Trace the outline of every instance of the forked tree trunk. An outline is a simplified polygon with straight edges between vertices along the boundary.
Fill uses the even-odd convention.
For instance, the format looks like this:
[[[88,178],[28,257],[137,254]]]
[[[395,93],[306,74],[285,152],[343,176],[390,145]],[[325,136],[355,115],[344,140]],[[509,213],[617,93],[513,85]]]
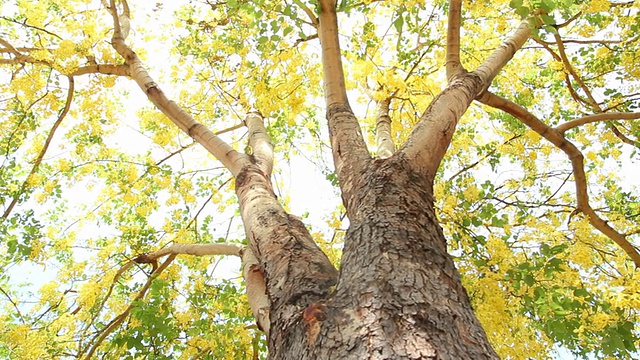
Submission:
[[[470,359],[477,360],[498,358],[474,314],[467,294],[447,249],[446,242],[434,212],[433,181],[438,167],[451,141],[457,122],[475,98],[485,90],[499,71],[526,41],[531,32],[531,25],[525,20],[511,37],[474,71],[465,73],[453,63],[459,63],[459,32],[450,31],[447,44],[449,85],[428,107],[403,146],[390,158],[372,160],[359,124],[348,102],[342,67],[335,0],[319,0],[318,35],[321,43],[327,117],[334,163],[350,225],[346,235],[339,275],[315,244],[303,224],[287,214],[273,195],[270,182],[270,146],[257,146],[251,161],[255,166],[243,166],[236,177],[237,191],[246,232],[252,249],[260,261],[270,307],[268,327],[269,359]],[[459,26],[461,1],[451,1],[452,26]],[[255,138],[267,145],[264,136]]]
[[[355,188],[348,212],[351,225],[347,232],[338,283],[327,295],[312,294],[317,299],[308,306],[294,298],[285,305],[277,299],[271,302],[271,332],[269,342],[269,359],[494,359],[498,358],[486,339],[486,335],[474,315],[466,292],[461,284],[460,277],[446,249],[446,242],[434,212],[432,184],[422,176],[413,174],[401,153],[388,159],[372,161]],[[271,278],[268,269],[265,273],[269,289],[283,279]],[[281,262],[271,268],[286,265]],[[309,295],[309,288],[303,294]]]

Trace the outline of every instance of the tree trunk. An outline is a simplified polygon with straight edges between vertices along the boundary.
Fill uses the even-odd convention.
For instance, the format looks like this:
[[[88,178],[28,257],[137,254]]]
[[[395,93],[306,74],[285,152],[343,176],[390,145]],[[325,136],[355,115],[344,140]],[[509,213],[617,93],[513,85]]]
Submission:
[[[460,277],[446,248],[446,242],[434,212],[432,185],[427,179],[412,172],[402,153],[387,159],[372,160],[360,179],[347,210],[351,225],[347,231],[338,284],[326,297],[300,309],[299,314],[285,313],[272,306],[272,330],[269,342],[270,359],[498,359],[472,310],[466,291],[461,284]],[[287,323],[286,328],[277,326]],[[292,317],[286,321],[282,316]]]

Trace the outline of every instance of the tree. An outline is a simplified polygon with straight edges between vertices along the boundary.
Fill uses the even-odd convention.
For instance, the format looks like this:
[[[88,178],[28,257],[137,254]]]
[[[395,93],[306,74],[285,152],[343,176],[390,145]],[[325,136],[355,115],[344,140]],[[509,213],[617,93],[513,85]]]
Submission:
[[[617,173],[637,159],[638,137],[638,5],[633,2],[581,1],[442,2],[400,1],[244,1],[130,4],[125,1],[48,1],[0,3],[2,86],[1,172],[3,257],[0,290],[4,298],[0,352],[4,358],[245,358],[263,356],[276,359],[445,359],[546,358],[560,345],[581,356],[632,358],[638,343],[638,244],[640,206],[633,181]],[[278,188],[288,180],[273,176],[298,154],[312,158],[339,192],[343,203],[324,219],[331,226],[308,225],[288,211],[290,195]],[[215,263],[209,255],[242,256],[244,281],[206,282]],[[56,275],[25,287],[15,275],[31,266]],[[138,106],[132,79],[152,106]],[[326,138],[334,166],[322,166]],[[231,224],[237,207],[243,233]],[[359,97],[351,107],[347,94]],[[324,105],[315,105],[323,92]]]

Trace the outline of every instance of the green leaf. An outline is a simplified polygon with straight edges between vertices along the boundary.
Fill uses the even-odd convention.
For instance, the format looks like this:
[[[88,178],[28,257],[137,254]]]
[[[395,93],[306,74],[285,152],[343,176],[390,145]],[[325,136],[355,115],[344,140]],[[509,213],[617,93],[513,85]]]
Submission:
[[[394,20],[393,24],[398,33],[401,33],[404,23],[404,19],[402,15],[403,14],[399,14],[395,20]]]
[[[535,282],[535,278],[530,274],[526,274],[523,278],[524,283],[529,286],[533,286]]]

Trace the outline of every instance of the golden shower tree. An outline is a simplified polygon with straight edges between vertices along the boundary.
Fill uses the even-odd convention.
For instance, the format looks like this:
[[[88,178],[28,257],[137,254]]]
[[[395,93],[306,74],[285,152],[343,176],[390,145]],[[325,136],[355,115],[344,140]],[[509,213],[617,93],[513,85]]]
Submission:
[[[276,359],[546,359],[560,347],[582,357],[633,358],[638,342],[640,209],[634,168],[640,143],[638,6],[635,2],[554,0],[462,1],[291,0],[147,2],[24,0],[0,3],[0,238],[1,358],[14,359],[59,358],[233,359],[266,357]],[[222,261],[229,257],[242,258],[242,264]]]

